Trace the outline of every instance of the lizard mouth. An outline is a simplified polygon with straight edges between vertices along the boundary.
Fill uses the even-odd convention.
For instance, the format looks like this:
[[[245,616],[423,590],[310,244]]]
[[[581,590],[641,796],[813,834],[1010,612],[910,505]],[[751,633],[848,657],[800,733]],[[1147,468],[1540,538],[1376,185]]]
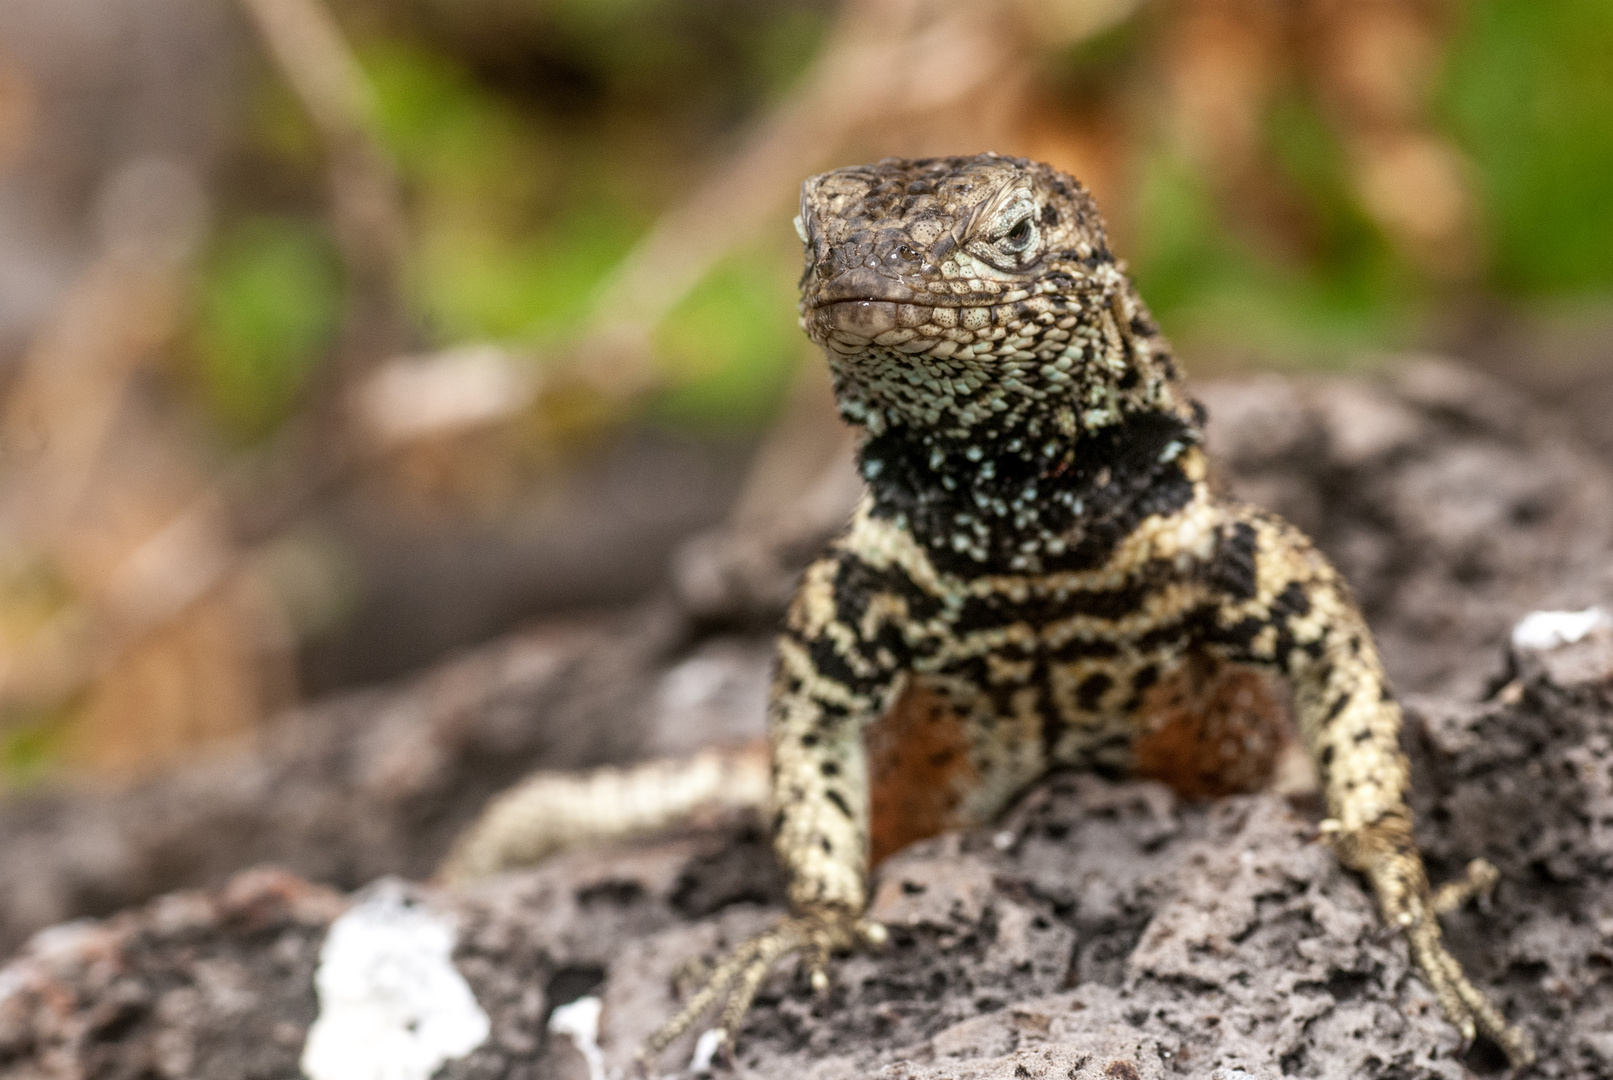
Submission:
[[[943,338],[947,329],[963,323],[963,306],[955,303],[888,299],[871,296],[864,298],[813,298],[803,305],[803,324],[810,337],[820,344],[843,353],[855,352],[870,345],[891,346],[903,352],[924,352]]]
[[[820,280],[804,299],[803,312],[809,333],[823,344],[838,340],[843,344],[865,344],[878,337],[900,329],[916,327],[925,323],[932,308],[907,282],[860,265]]]
[[[955,347],[968,342],[991,325],[993,299],[947,292],[930,293],[924,280],[904,279],[859,268],[816,282],[809,282],[801,303],[802,326],[816,343],[847,356],[877,345],[910,354],[926,353],[950,338]]]
[[[860,338],[867,341],[900,328],[903,322],[901,309],[917,307],[891,300],[869,298],[829,300],[812,304],[811,323],[813,327],[838,336]]]

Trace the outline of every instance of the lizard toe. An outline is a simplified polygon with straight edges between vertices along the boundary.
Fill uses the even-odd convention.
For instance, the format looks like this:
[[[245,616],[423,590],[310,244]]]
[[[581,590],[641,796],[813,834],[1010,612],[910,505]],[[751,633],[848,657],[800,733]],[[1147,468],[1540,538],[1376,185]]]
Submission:
[[[721,1003],[718,1031],[720,1041],[730,1049],[760,988],[779,960],[794,952],[805,952],[813,989],[821,994],[829,990],[828,964],[831,954],[853,947],[859,939],[857,919],[848,912],[836,908],[787,917],[772,928],[739,945],[710,969],[703,985],[686,1001],[680,1010],[644,1042],[636,1057],[646,1066],[696,1023],[711,1008]]]

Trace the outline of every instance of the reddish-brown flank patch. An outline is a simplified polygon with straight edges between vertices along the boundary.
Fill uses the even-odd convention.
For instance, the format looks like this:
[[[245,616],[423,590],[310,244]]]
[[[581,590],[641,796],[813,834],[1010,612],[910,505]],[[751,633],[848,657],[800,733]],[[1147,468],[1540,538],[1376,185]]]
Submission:
[[[1290,733],[1290,706],[1285,688],[1274,676],[1254,668],[1221,662],[1198,654],[1147,692],[1138,714],[1139,735],[1134,747],[1136,776],[1161,781],[1186,798],[1207,798],[1259,789],[1270,782],[1278,757]]]
[[[940,695],[911,684],[887,715],[869,727],[866,734],[870,782],[870,866],[913,842],[931,837],[959,824],[952,815],[962,796],[980,778],[970,758],[970,744],[963,720]]]
[[[1148,691],[1137,714],[1138,736],[1134,746],[1135,776],[1161,781],[1185,798],[1205,799],[1267,787],[1291,731],[1288,692],[1280,679],[1258,669],[1196,655]],[[970,743],[964,720],[939,694],[911,684],[887,715],[869,727],[866,736],[870,782],[870,866],[914,842],[969,824],[955,814],[961,799],[981,780],[970,756]]]

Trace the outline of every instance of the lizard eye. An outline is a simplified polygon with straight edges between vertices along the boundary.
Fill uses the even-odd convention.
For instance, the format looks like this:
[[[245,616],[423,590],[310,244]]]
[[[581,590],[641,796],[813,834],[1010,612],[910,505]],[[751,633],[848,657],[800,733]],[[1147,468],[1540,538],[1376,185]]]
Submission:
[[[1031,217],[1027,215],[1015,223],[999,242],[999,246],[1005,250],[1014,253],[1022,252],[1028,248],[1035,238],[1035,226]]]
[[[997,215],[976,238],[969,242],[968,249],[975,257],[1001,270],[1012,272],[1022,270],[1036,258],[1040,238],[1038,224],[1038,208],[1034,200],[1027,196],[1016,200]]]

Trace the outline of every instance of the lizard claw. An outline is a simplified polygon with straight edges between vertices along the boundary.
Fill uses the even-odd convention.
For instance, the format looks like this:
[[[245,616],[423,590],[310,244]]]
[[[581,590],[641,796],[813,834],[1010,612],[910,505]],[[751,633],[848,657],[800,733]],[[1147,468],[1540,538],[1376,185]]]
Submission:
[[[836,947],[837,934],[818,934],[807,948],[810,985],[816,996],[826,999],[830,989],[828,965],[832,949]],[[851,928],[853,940],[868,948],[881,949],[888,943],[889,936],[885,925],[869,920],[857,920]]]
[[[813,989],[822,996],[829,988],[827,969],[830,954],[849,949],[860,940],[867,942],[884,939],[884,927],[859,920],[842,908],[831,908],[787,917],[771,929],[739,945],[713,967],[703,985],[672,1018],[646,1040],[636,1057],[645,1067],[690,1027],[712,1006],[723,1001],[718,1027],[705,1035],[716,1034],[720,1044],[696,1055],[707,1063],[721,1051],[731,1051],[734,1035],[739,1031],[758,990],[778,960],[793,952],[806,952]]]
[[[1437,923],[1431,917],[1413,922],[1406,932],[1413,958],[1430,984],[1446,1015],[1460,1031],[1465,1045],[1470,1044],[1480,1033],[1492,1040],[1503,1050],[1512,1066],[1521,1067],[1533,1062],[1535,1055],[1532,1037],[1523,1028],[1510,1024],[1491,1001],[1467,978],[1459,963],[1447,950],[1442,940]]]
[[[1447,1017],[1460,1032],[1465,1047],[1481,1034],[1497,1043],[1515,1069],[1533,1063],[1536,1051],[1528,1031],[1507,1021],[1502,1013],[1468,977],[1445,945],[1437,917],[1452,912],[1469,899],[1489,893],[1500,876],[1493,866],[1480,858],[1469,864],[1465,877],[1431,892],[1420,858],[1411,850],[1392,844],[1375,845],[1370,839],[1355,849],[1357,856],[1352,862],[1364,869],[1371,881],[1387,922],[1404,933],[1414,962],[1433,991]]]

